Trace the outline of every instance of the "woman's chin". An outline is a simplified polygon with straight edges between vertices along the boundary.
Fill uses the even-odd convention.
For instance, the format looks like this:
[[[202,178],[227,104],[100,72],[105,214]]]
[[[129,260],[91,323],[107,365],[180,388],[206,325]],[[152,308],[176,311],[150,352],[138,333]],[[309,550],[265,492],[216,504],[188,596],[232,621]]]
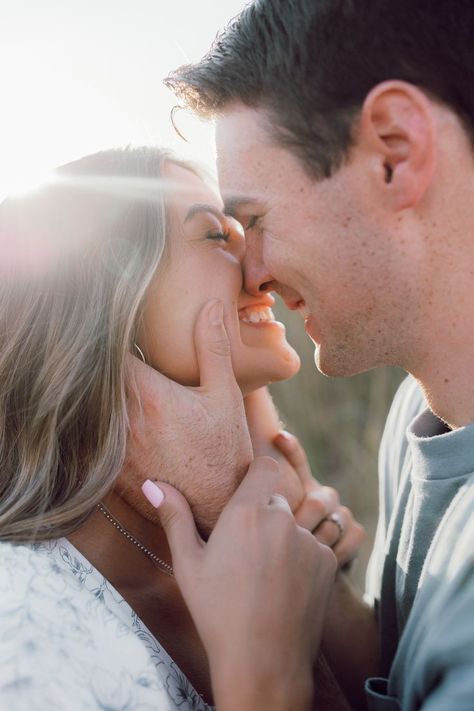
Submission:
[[[244,396],[257,389],[265,386],[271,383],[287,380],[295,376],[298,372],[300,368],[301,362],[299,357],[295,350],[287,343],[285,348],[279,349],[279,351],[274,353],[266,353],[265,357],[255,354],[255,358],[249,360],[249,362],[244,366],[236,368],[236,378]]]

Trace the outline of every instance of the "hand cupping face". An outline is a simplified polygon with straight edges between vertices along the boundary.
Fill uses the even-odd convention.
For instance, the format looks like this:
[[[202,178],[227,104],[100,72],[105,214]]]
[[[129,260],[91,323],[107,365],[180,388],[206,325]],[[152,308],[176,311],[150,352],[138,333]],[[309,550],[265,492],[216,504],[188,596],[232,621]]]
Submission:
[[[252,448],[246,422],[242,395],[233,375],[229,342],[219,312],[219,303],[214,301],[207,304],[199,315],[196,327],[196,349],[201,375],[201,385],[197,388],[183,386],[170,380],[132,356],[129,357],[129,388],[128,413],[130,424],[125,464],[116,483],[117,492],[136,510],[151,520],[158,521],[156,511],[145,503],[140,488],[146,479],[164,481],[173,485],[187,498],[192,510],[200,533],[207,538],[222,510],[244,476],[253,458]]]

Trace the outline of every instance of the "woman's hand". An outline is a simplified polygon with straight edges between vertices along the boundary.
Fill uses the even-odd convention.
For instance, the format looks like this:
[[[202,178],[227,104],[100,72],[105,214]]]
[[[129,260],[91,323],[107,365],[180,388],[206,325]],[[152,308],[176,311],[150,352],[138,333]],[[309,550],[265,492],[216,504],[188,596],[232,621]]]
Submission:
[[[276,462],[269,458],[259,458],[254,461],[237,491],[225,508],[207,542],[203,541],[197,532],[188,503],[172,486],[158,483],[166,496],[162,503],[158,502],[158,513],[169,543],[177,582],[208,654],[217,709],[221,711],[269,709],[302,711],[310,708],[313,691],[312,668],[319,645],[327,603],[336,571],[336,560],[330,549],[297,525],[286,499],[273,493],[281,487],[282,474]]]
[[[332,487],[321,485],[313,478],[305,452],[298,439],[286,431],[282,431],[274,438],[274,444],[285,457],[297,474],[302,484],[304,492],[304,497],[301,503],[294,513],[297,523],[304,528],[312,532],[319,541],[331,547],[336,557],[340,568],[346,566],[355,559],[365,536],[364,528],[355,520],[349,508],[340,505],[338,492]]]

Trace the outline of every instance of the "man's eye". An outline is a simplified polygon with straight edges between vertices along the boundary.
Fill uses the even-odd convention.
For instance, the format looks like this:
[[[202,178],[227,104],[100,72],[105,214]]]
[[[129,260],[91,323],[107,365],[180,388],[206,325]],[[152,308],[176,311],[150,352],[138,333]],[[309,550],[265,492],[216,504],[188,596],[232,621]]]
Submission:
[[[245,228],[246,231],[253,229],[257,224],[259,219],[261,219],[257,216],[251,216],[246,227]]]
[[[230,231],[213,231],[207,233],[206,238],[207,239],[215,241],[223,241],[227,242],[229,241],[231,236]]]

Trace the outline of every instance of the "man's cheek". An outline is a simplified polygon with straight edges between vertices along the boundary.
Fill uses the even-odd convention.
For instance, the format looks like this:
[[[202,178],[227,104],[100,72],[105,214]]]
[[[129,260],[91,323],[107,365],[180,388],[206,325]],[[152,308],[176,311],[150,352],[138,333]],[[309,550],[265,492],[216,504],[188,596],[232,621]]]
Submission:
[[[206,540],[215,526],[222,511],[236,490],[237,483],[229,480],[224,477],[218,467],[213,470],[208,470],[204,476],[198,479],[193,476],[180,482],[179,486],[175,485],[186,498],[191,508],[199,533]]]

